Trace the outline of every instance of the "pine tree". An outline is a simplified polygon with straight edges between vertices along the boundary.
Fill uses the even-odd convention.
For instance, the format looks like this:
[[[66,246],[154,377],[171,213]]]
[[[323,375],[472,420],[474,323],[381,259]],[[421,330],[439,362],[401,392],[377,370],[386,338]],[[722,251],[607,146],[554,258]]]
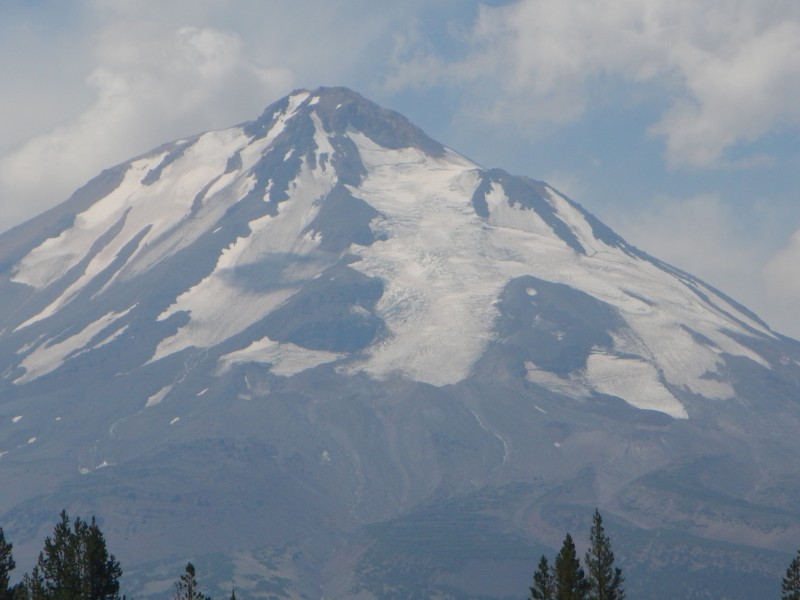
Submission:
[[[81,548],[80,562],[82,567],[82,573],[84,596],[87,600],[115,600],[119,598],[119,579],[122,573],[119,563],[113,555],[109,555],[103,535],[93,515],[90,525],[77,519],[75,528],[78,532]]]
[[[6,541],[4,533],[2,528],[0,528],[0,600],[12,600],[14,593],[13,588],[9,586],[10,580],[10,574],[16,566],[12,554],[13,545]]]
[[[190,561],[185,568],[185,572],[176,583],[176,592],[173,600],[209,600],[209,598],[201,593],[197,590],[197,583],[195,577],[195,568]]]
[[[122,573],[119,562],[107,552],[104,538],[93,517],[90,524],[77,517],[73,523],[63,510],[52,536],[46,538],[44,548],[32,573],[25,576],[16,596],[17,600],[119,600],[119,579]]]
[[[543,555],[539,562],[537,570],[533,577],[533,585],[530,589],[530,596],[531,600],[555,600],[555,584],[553,571],[548,564],[547,558]]]
[[[800,551],[799,549],[797,555],[787,568],[786,575],[783,579],[782,586],[782,600],[800,600]]]
[[[80,594],[79,569],[77,556],[78,546],[76,537],[72,535],[70,520],[65,511],[61,511],[59,520],[54,529],[53,536],[45,538],[44,549],[40,552],[37,565],[45,597],[59,600],[63,598],[73,597],[78,598]]]
[[[560,551],[556,557],[554,568],[554,576],[556,587],[555,600],[586,600],[589,589],[589,584],[585,577],[584,571],[580,564],[572,537],[567,533]]]
[[[44,581],[41,576],[38,566],[34,566],[32,573],[24,575],[21,583],[15,588],[14,600],[46,600]]]
[[[587,578],[590,585],[589,600],[624,600],[625,595],[622,586],[624,579],[620,569],[614,567],[614,554],[611,549],[610,539],[606,536],[602,523],[602,517],[596,508],[594,515],[590,538],[590,546],[585,556],[585,562],[588,573]]]

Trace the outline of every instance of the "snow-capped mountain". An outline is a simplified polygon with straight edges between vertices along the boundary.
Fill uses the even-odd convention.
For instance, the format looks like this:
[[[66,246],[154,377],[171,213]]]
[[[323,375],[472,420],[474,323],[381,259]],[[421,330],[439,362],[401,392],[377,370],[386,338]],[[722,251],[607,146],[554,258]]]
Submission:
[[[130,578],[138,596],[161,592],[156,582],[175,578],[145,562],[169,566],[206,555],[209,575],[228,589],[233,580],[251,593],[284,597],[385,597],[388,584],[400,598],[417,594],[483,597],[523,594],[539,553],[558,544],[563,529],[587,523],[596,504],[617,527],[632,572],[647,582],[689,565],[681,550],[703,551],[681,597],[748,564],[751,586],[732,585],[731,599],[767,589],[800,534],[800,344],[774,332],[752,313],[706,284],[635,249],[577,204],[544,183],[482,167],[428,137],[402,117],[339,87],[293,92],[250,123],[173,142],[100,174],[67,202],[0,237],[0,475],[14,490],[0,497],[1,524],[32,551],[60,508],[94,512],[107,522],[113,552],[136,567]],[[501,565],[504,583],[491,575],[492,565]],[[468,570],[475,582],[459,582]]]

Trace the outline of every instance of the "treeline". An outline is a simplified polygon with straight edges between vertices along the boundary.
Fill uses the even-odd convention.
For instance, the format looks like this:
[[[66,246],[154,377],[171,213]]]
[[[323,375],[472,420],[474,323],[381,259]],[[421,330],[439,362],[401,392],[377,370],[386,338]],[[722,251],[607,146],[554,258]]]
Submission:
[[[590,533],[589,548],[584,557],[585,571],[578,558],[572,536],[568,532],[552,567],[546,556],[542,556],[533,577],[533,585],[530,589],[530,600],[624,600],[625,594],[623,586],[624,580],[621,569],[614,566],[615,559],[610,540],[605,532],[599,512],[596,508]],[[782,593],[781,600],[800,600],[800,549],[790,564],[782,581]]]
[[[17,585],[10,585],[10,575],[16,566],[12,553],[13,545],[6,539],[2,528],[0,528],[0,600],[125,600],[125,596],[119,596],[122,570],[114,555],[108,552],[104,537],[94,517],[88,522],[77,517],[73,522],[63,510],[51,536],[46,538],[36,564],[31,572],[25,574]],[[199,591],[194,566],[189,562],[175,584],[174,600],[211,600],[208,596]],[[235,593],[231,592],[231,600],[235,600]]]
[[[127,600],[119,594],[122,571],[120,564],[107,550],[104,537],[94,517],[88,522],[78,518],[71,520],[63,510],[51,536],[47,537],[32,572],[26,573],[18,584],[11,586],[10,575],[16,566],[12,553],[13,547],[0,527],[0,600]],[[625,600],[624,579],[621,569],[614,565],[615,558],[599,512],[595,510],[589,540],[589,547],[584,557],[585,570],[578,557],[572,537],[568,532],[552,565],[543,554],[534,573],[529,599],[534,600]],[[211,600],[197,586],[195,567],[189,562],[175,584],[174,600]],[[783,579],[781,600],[800,600],[800,549],[790,564]],[[229,600],[237,600],[233,590]]]
[[[615,560],[610,541],[605,532],[599,511],[595,510],[590,535],[589,548],[585,555],[586,572],[581,565],[572,537],[568,532],[552,567],[546,556],[542,555],[533,578],[533,585],[530,589],[530,599],[535,600],[624,600],[625,594],[622,585],[624,581],[621,570],[613,565]]]

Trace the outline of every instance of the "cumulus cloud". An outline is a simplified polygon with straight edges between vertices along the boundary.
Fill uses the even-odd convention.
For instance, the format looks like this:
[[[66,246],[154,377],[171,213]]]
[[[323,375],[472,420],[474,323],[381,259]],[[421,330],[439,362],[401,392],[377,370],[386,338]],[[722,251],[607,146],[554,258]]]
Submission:
[[[257,115],[266,102],[291,87],[292,75],[286,68],[257,65],[243,55],[241,40],[235,34],[214,29],[185,26],[171,29],[148,22],[117,22],[101,29],[92,41],[96,64],[84,81],[92,94],[92,102],[83,112],[50,131],[34,137],[0,158],[0,195],[2,202],[0,222],[13,222],[36,214],[57,200],[65,199],[70,192],[102,169],[171,139],[196,132],[198,125],[223,126],[241,120],[241,114]]]
[[[519,0],[505,6],[482,7],[472,29],[464,34],[465,54],[450,60],[420,48],[411,37],[398,38],[395,70],[387,80],[389,88],[440,83],[471,86],[471,96],[480,98],[471,111],[490,120],[519,120],[536,129],[574,120],[584,114],[589,103],[632,101],[624,95],[636,89],[667,106],[649,131],[665,141],[667,158],[675,165],[709,166],[723,164],[726,150],[785,126],[800,126],[800,103],[795,102],[800,92],[800,4],[791,0],[570,0]]]

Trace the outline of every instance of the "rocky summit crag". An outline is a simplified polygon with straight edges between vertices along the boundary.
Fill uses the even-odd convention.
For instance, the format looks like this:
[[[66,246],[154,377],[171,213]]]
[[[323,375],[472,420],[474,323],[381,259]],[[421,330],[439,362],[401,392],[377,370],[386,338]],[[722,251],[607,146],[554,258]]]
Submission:
[[[29,570],[60,509],[85,517],[95,514],[124,569],[123,591],[138,598],[164,597],[189,558],[212,596],[236,590],[247,598],[523,598],[540,554],[555,552],[566,530],[580,543],[598,506],[627,578],[629,599],[777,597],[781,575],[800,538],[800,343],[775,333],[753,314],[705,283],[635,249],[577,204],[542,182],[482,167],[431,139],[401,116],[340,87],[292,92],[250,123],[179,140],[102,173],[61,205],[0,236],[0,523],[15,546],[19,571]]]

